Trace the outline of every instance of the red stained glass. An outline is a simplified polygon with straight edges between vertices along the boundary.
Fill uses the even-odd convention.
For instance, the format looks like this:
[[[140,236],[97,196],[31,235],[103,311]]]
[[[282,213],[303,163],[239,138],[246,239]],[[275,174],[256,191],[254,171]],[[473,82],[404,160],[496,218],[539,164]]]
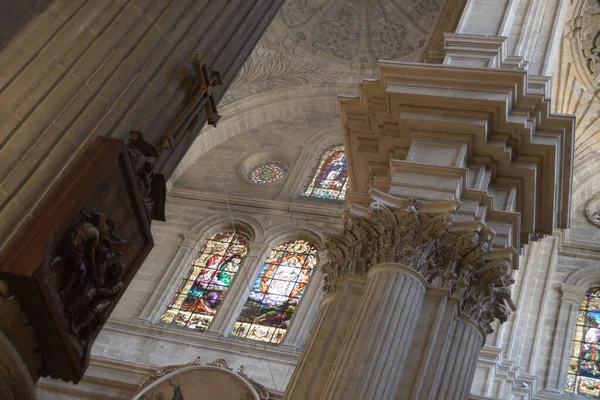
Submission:
[[[234,277],[247,253],[247,239],[241,234],[231,231],[226,231],[215,235],[209,239],[180,285],[174,297],[160,320],[165,323],[174,324],[202,331],[207,330],[212,320],[225,296]]]

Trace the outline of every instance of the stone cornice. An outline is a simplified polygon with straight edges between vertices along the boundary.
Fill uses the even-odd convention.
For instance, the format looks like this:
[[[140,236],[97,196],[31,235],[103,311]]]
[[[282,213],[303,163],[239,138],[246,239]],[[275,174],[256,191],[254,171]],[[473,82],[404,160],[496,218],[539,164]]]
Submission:
[[[136,337],[140,337],[163,342],[196,348],[200,350],[216,350],[247,357],[251,354],[256,354],[257,345],[260,349],[260,357],[266,357],[272,361],[292,365],[296,364],[301,352],[290,346],[282,345],[276,346],[265,345],[248,340],[242,340],[238,338],[229,338],[210,332],[202,332],[202,333],[158,325],[149,324],[145,321],[136,320],[132,321],[110,318],[103,328],[105,332],[123,333]]]
[[[228,203],[233,208],[244,211],[254,212],[258,209],[262,209],[265,213],[274,214],[290,213],[303,214],[310,216],[328,217],[337,220],[342,212],[341,205],[337,204],[326,205],[322,204],[318,204],[320,200],[308,199],[306,201],[290,200],[264,199],[259,199],[248,197],[231,195],[227,196],[223,194],[173,187],[168,194],[168,197],[174,200],[179,199],[196,201],[213,205],[216,203],[222,205],[225,209]]]
[[[372,189],[371,194],[373,201],[369,207],[354,204],[344,215],[342,233],[331,234],[325,239],[324,246],[328,252],[328,260],[324,267],[326,293],[335,292],[340,282],[349,274],[366,275],[374,266],[386,263],[398,263],[409,267],[416,271],[432,286],[448,289],[451,295],[461,299],[461,311],[470,316],[487,332],[491,331],[490,323],[497,317],[503,323],[514,308],[510,299],[511,267],[517,254],[514,248],[490,249],[495,232],[480,221],[455,221],[454,216],[461,202],[455,200],[442,202],[420,202],[413,199],[400,199]]]
[[[574,117],[550,114],[550,104],[542,90],[530,90],[526,71],[469,68],[390,62],[381,62],[379,66],[379,80],[364,81],[359,87],[359,98],[342,97],[340,103],[352,192],[363,195],[376,179],[386,178],[390,172],[390,160],[401,160],[406,157],[416,134],[457,141],[467,146],[466,162],[485,166],[491,173],[491,183],[516,186],[516,211],[521,214],[521,234],[513,232],[522,243],[541,234],[551,234],[555,227],[568,227],[573,157]]]

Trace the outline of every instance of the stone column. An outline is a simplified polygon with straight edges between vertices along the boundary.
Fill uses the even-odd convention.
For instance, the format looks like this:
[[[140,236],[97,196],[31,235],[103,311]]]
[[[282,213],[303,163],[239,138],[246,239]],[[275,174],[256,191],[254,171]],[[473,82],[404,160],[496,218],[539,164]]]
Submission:
[[[452,326],[451,338],[448,342],[446,347],[447,353],[444,363],[440,363],[436,368],[435,379],[428,374],[428,371],[422,371],[424,375],[429,375],[432,381],[436,383],[429,399],[444,400],[467,399],[468,397],[480,351],[485,341],[485,336],[483,330],[473,322],[472,318],[463,314],[454,320]]]
[[[417,326],[417,332],[411,344],[411,351],[407,360],[407,368],[402,377],[401,385],[406,399],[416,400],[432,398],[431,394],[436,391],[432,381],[432,371],[440,371],[440,365],[444,365],[450,351],[450,342],[453,337],[455,321],[456,317],[460,311],[460,304],[459,299],[450,297],[449,290],[431,287],[427,290],[422,311]]]
[[[367,285],[360,304],[352,322],[352,326],[340,351],[322,399],[398,399],[400,380],[413,336],[421,311],[427,283],[419,273],[404,265],[392,263],[383,263],[370,270],[367,276]]]
[[[335,364],[336,358],[344,341],[347,332],[350,328],[353,317],[358,307],[365,289],[366,277],[357,275],[351,275],[346,278],[337,292],[328,294],[321,302],[319,317],[314,327],[313,332],[290,381],[284,400],[303,400],[318,399],[323,392]]]

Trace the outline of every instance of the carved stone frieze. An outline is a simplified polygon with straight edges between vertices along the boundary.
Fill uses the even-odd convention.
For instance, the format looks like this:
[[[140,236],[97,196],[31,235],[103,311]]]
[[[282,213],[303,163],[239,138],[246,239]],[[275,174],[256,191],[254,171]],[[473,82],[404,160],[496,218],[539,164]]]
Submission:
[[[596,0],[580,0],[575,6],[576,10],[572,19],[566,23],[565,32],[565,37],[569,38],[574,40],[578,58],[592,82],[595,90],[600,82],[600,3]]]
[[[420,203],[414,199],[398,200],[395,205],[374,201],[369,208],[355,205],[344,215],[342,233],[327,236],[323,244],[328,253],[328,261],[325,265],[325,291],[329,294],[335,292],[342,279],[349,274],[365,275],[374,266],[384,263],[398,263],[408,266],[419,273],[433,286],[449,289],[452,295],[461,299],[462,311],[474,318],[487,333],[491,331],[491,323],[495,317],[503,322],[514,307],[510,301],[511,267],[515,252],[511,249],[496,250],[491,248],[493,231],[486,228],[484,222],[468,223],[455,222],[454,217],[460,202]]]

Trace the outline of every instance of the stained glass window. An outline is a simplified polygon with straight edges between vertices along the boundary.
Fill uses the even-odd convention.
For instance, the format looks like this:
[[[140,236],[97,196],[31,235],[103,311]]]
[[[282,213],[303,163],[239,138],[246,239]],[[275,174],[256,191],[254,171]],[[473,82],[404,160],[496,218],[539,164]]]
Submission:
[[[251,169],[248,173],[248,179],[252,182],[258,184],[263,184],[276,182],[280,180],[284,177],[288,170],[287,166],[279,162],[274,162],[270,161],[258,165]]]
[[[343,200],[347,189],[348,177],[346,158],[343,146],[339,145],[328,149],[322,154],[316,167],[309,179],[302,193],[303,196],[337,200]]]
[[[566,392],[583,394],[593,397],[600,397],[600,286],[588,289],[582,303],[577,318],[572,354],[570,361],[566,384]]]
[[[201,331],[207,330],[226,294],[234,277],[247,253],[247,239],[241,234],[234,231],[226,231],[215,235],[210,238],[194,262],[186,277],[182,281],[175,295],[161,319],[162,322],[173,324]]]
[[[304,291],[318,262],[317,255],[318,249],[312,244],[303,240],[296,240],[283,243],[274,249],[264,264],[232,332],[232,336],[241,337],[276,344],[281,343],[284,337]]]

